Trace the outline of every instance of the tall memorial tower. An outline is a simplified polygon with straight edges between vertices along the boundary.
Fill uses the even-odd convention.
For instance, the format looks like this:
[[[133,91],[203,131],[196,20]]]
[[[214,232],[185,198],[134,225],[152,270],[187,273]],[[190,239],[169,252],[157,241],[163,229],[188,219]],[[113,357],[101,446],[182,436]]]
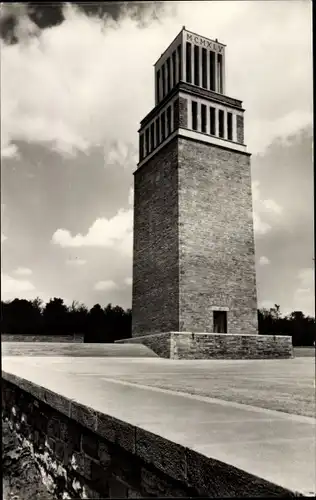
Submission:
[[[137,337],[166,332],[257,334],[257,306],[250,156],[244,143],[244,111],[242,101],[227,96],[225,92],[225,45],[183,29],[155,64],[155,106],[141,122],[139,133],[139,163],[134,175],[134,250],[133,271],[132,336]]]

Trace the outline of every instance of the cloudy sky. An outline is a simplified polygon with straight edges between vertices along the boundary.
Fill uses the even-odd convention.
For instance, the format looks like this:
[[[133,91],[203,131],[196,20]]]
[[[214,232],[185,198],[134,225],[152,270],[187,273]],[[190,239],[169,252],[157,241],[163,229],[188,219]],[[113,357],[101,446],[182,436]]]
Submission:
[[[312,140],[312,99],[311,4],[308,0],[280,1],[173,2],[118,4],[87,8],[58,4],[53,7],[30,8],[23,5],[1,5],[1,246],[2,300],[18,297],[32,298],[39,295],[45,301],[54,296],[64,298],[68,303],[75,299],[88,305],[113,303],[126,307],[131,306],[133,172],[137,164],[139,122],[154,105],[154,81],[153,64],[184,25],[190,30],[225,43],[227,94],[243,100],[246,110],[245,137],[252,159],[253,193],[259,306],[271,307],[276,302],[284,313],[297,309],[314,316],[314,264]]]

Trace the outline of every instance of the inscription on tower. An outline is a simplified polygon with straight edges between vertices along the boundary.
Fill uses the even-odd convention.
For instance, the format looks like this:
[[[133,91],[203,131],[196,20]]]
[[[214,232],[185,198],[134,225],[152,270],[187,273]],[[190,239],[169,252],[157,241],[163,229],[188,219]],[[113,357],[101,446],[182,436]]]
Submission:
[[[213,51],[220,53],[223,53],[224,49],[224,46],[214,41],[195,35],[191,33],[186,32],[186,41],[206,48]]]

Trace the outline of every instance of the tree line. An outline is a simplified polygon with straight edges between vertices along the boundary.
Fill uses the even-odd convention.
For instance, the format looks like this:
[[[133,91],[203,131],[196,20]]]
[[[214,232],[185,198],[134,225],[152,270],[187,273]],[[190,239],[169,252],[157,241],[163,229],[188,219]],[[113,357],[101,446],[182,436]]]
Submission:
[[[275,304],[273,308],[258,310],[258,326],[260,334],[287,335],[293,336],[292,337],[293,346],[311,346],[315,345],[316,337],[315,318],[309,316],[305,316],[302,311],[295,311],[285,316],[281,314],[280,307],[279,305]]]
[[[40,298],[29,300],[17,298],[11,301],[1,302],[1,332],[8,334],[52,335],[59,334],[84,334],[85,342],[110,342],[131,337],[132,310],[109,304],[103,308],[97,303],[90,310],[83,304],[75,301],[68,307],[61,298],[52,298],[44,305]],[[272,309],[258,309],[258,320],[259,334],[274,335],[288,335],[292,336],[294,346],[313,346],[316,339],[315,319],[309,316],[305,316],[302,311],[295,311],[285,316],[281,314],[280,306],[276,304]]]
[[[97,303],[89,310],[85,305],[75,301],[68,307],[61,298],[52,298],[44,305],[39,297],[34,300],[18,299],[17,298],[11,301],[1,302],[1,332],[7,334],[53,335],[84,334],[84,338],[85,342],[112,342],[122,339],[131,337],[131,309],[125,310],[119,306],[113,306],[109,303],[104,309]]]

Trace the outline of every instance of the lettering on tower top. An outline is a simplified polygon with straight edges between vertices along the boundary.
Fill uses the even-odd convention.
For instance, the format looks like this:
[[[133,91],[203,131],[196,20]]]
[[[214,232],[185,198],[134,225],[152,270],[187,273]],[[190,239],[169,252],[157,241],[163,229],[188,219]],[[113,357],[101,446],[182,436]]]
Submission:
[[[219,43],[200,36],[192,33],[186,32],[186,41],[201,46],[205,48],[219,53],[223,53],[224,51],[224,45],[223,45]]]

